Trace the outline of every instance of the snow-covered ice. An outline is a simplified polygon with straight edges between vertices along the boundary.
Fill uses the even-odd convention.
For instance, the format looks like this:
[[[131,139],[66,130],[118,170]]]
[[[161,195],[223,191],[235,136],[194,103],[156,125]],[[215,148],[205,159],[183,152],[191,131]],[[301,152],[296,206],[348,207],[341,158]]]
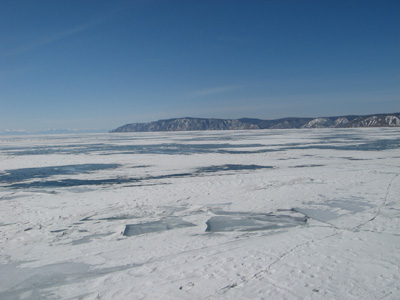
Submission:
[[[361,128],[357,129],[328,129],[186,132],[0,137],[0,299],[400,299],[400,130],[395,128]]]

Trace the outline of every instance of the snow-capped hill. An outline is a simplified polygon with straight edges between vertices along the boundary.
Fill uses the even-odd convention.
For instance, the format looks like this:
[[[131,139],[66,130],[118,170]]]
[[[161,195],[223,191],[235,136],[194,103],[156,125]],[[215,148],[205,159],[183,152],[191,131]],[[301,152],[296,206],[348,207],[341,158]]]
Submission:
[[[317,118],[312,120],[306,124],[301,127],[303,128],[342,128],[347,126],[345,125],[349,123],[349,122],[348,118],[344,117],[332,117],[328,118]]]
[[[335,125],[332,127],[344,127],[348,122],[349,124],[349,120],[347,118],[343,117],[340,117],[335,120],[333,125]]]
[[[391,127],[400,126],[400,118],[399,118],[395,116],[387,116],[385,119],[386,123]]]
[[[316,118],[301,127],[304,128],[322,128],[331,127],[332,122],[330,119],[326,118]]]
[[[241,122],[240,120],[230,119],[214,119],[192,118],[175,118],[177,119],[160,120],[155,122],[145,123],[137,123],[127,124],[118,128],[111,132],[135,132],[158,131],[189,131],[212,130],[232,130],[255,129],[259,129],[258,125],[247,123]]]
[[[204,130],[237,130],[260,129],[274,129],[309,128],[342,128],[365,127],[400,127],[400,113],[392,114],[379,114],[364,116],[355,115],[351,116],[324,117],[314,118],[285,118],[273,120],[265,120],[249,118],[235,119],[218,119],[196,118],[181,118],[162,120],[146,123],[137,123],[127,124],[116,129],[110,132],[136,132],[159,131],[181,131]]]
[[[366,117],[361,117],[357,118],[351,122],[345,127],[399,127],[400,125],[400,118],[399,114],[395,115],[377,115]]]

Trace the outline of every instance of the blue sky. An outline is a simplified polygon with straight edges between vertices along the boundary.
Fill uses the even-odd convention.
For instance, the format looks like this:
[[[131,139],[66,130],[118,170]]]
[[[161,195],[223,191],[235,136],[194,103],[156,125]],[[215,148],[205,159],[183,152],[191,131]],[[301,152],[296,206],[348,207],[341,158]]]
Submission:
[[[49,128],[93,128],[112,129],[126,123],[152,121],[160,119],[186,116],[197,117],[232,118],[249,117],[272,119],[290,116],[307,116],[311,117],[400,111],[400,1],[280,0],[245,1],[229,0],[135,0],[34,0],[1,0],[0,5],[0,130],[10,129],[41,130]]]

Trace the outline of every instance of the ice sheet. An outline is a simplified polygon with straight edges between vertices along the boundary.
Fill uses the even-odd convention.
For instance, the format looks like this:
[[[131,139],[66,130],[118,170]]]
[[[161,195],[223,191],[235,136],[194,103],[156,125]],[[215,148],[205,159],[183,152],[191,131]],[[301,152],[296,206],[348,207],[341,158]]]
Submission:
[[[0,137],[0,299],[398,299],[399,292],[400,238],[400,131],[395,128],[280,130],[189,132]]]

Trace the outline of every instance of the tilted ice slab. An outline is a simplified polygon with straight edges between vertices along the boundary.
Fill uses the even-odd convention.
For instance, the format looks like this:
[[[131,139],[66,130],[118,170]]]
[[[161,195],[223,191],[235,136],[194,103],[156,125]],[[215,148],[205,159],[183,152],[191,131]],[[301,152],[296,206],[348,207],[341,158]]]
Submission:
[[[162,220],[150,222],[136,224],[126,225],[123,234],[125,236],[134,236],[142,234],[149,233],[160,232],[175,229],[190,227],[196,226],[195,224],[188,222],[184,221],[177,217],[169,217],[171,218],[166,218]]]
[[[206,232],[218,232],[241,231],[255,231],[268,230],[304,225],[307,223],[307,218],[303,217],[288,215],[263,214],[259,214],[244,212],[230,212],[216,211],[217,216],[211,217],[206,223],[207,225]]]

